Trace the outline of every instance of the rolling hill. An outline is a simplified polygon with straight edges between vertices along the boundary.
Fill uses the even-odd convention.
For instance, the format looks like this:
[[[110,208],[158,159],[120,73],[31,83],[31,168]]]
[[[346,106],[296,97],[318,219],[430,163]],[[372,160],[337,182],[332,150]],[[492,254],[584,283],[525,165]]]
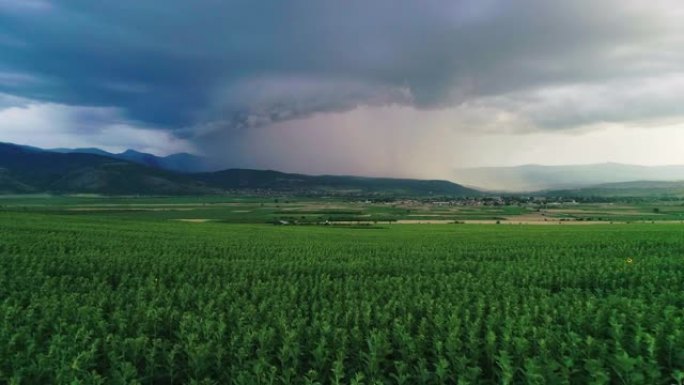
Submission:
[[[481,193],[479,192],[448,181],[361,177],[351,176],[333,176],[329,175],[315,176],[285,173],[269,170],[231,169],[212,173],[196,174],[196,178],[211,186],[219,187],[228,190],[242,189],[246,188],[305,193],[307,192],[328,193],[414,195],[476,196]]]
[[[96,151],[84,152],[55,152],[0,142],[0,193],[92,193],[108,195],[170,195],[193,194],[218,194],[230,191],[251,191],[300,194],[358,195],[369,194],[415,196],[476,196],[479,192],[447,181],[381,178],[371,178],[348,176],[314,176],[259,170],[232,169],[216,172],[194,173],[179,173],[153,166],[102,155]]]

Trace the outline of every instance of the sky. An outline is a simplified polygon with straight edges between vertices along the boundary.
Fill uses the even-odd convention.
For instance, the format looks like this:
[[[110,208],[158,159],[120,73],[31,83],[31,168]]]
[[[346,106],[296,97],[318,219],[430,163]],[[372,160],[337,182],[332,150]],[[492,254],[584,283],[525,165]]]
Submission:
[[[0,141],[46,147],[97,147],[112,151],[132,149],[163,155],[178,152],[190,152],[219,159],[228,167],[264,168],[310,173],[449,178],[455,168],[531,164],[582,164],[610,162],[650,165],[684,163],[684,3],[680,0],[571,0],[554,3],[546,0],[260,0],[169,0],[163,1],[137,0],[0,0]]]

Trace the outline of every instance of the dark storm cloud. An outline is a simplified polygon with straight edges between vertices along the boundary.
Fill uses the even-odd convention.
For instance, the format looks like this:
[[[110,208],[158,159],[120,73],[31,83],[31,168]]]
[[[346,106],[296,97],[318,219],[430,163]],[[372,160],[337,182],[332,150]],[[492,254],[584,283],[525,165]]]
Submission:
[[[599,2],[584,0],[553,2],[542,0],[470,0],[230,1],[208,0],[184,1],[0,0],[0,92],[28,99],[78,106],[103,106],[119,108],[132,120],[175,130],[179,136],[192,137],[309,116],[316,112],[345,111],[361,105],[402,104],[428,109],[450,107],[475,100],[520,95],[522,100],[533,98],[525,92],[549,87],[638,78],[655,72],[681,72],[681,31],[676,26],[682,7],[674,0],[639,1],[610,0]],[[518,111],[534,110],[531,119],[547,127],[573,125],[572,114],[565,114],[559,124],[544,113],[508,100],[496,104]],[[578,117],[579,123],[602,118],[599,110]],[[610,117],[621,112],[611,110]]]

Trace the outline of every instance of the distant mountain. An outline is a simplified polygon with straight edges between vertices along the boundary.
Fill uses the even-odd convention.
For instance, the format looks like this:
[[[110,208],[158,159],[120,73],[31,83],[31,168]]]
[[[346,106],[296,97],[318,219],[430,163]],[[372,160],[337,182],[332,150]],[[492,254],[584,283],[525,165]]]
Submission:
[[[684,181],[635,181],[631,182],[627,182],[600,184],[594,186],[572,189],[549,191],[545,194],[551,196],[584,197],[632,197],[636,198],[653,197],[684,197]]]
[[[158,195],[195,194],[211,193],[219,191],[194,180],[184,175],[144,166],[131,162],[95,154],[81,153],[62,153],[47,151],[10,144],[0,143],[0,193],[33,193],[42,192],[65,193],[93,193],[117,195],[143,194]]]
[[[513,167],[492,167],[457,169],[454,173],[454,178],[465,185],[478,187],[490,190],[511,191],[529,191],[571,189],[601,184],[648,180],[649,181],[671,181],[684,180],[684,166],[642,166],[613,163],[604,164],[559,166],[528,165]]]
[[[129,149],[124,152],[119,154],[115,154],[114,157],[121,159],[148,166],[158,168],[165,168],[162,162],[162,158],[156,156],[152,154],[139,152],[134,150]]]
[[[482,195],[479,191],[473,190],[451,182],[440,180],[425,180],[363,177],[347,176],[333,176],[327,175],[315,176],[285,173],[267,170],[230,169],[213,173],[197,174],[197,179],[209,185],[229,190],[236,189],[259,189],[296,192],[304,193],[308,192],[323,193],[376,194],[381,193],[399,195],[412,195],[473,196]]]
[[[147,166],[185,173],[207,172],[219,170],[221,168],[216,166],[214,162],[206,158],[186,153],[178,153],[163,157],[158,156],[129,149],[121,153],[112,153],[96,148],[76,148],[72,149],[64,148],[54,148],[46,151],[65,153],[81,153],[105,156],[129,161]]]
[[[196,173],[182,173],[165,170],[140,163],[149,160],[143,153],[126,152],[127,156],[134,157],[137,162],[110,156],[104,156],[90,148],[80,152],[68,152],[48,151],[12,144],[0,143],[0,193],[36,193],[40,192],[63,193],[94,193],[106,195],[154,195],[215,194],[230,191],[262,191],[278,193],[347,195],[362,194],[371,194],[411,196],[474,196],[480,193],[448,181],[357,177],[349,176],[312,176],[271,171],[233,169],[216,172]],[[181,154],[170,159],[182,159],[185,155]]]

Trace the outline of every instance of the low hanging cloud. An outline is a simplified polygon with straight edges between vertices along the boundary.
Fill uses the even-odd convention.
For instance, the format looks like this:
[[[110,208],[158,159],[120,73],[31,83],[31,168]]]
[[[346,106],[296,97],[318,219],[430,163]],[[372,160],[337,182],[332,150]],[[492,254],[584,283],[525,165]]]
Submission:
[[[618,123],[629,125],[649,126],[669,123],[673,120],[681,120],[684,116],[684,111],[681,107],[680,95],[684,90],[684,73],[667,73],[658,76],[623,79],[613,79],[605,82],[579,83],[552,86],[475,99],[460,106],[461,122],[471,123],[483,132],[518,132],[592,129],[592,125],[606,123]]]
[[[375,172],[408,168],[408,162],[429,164],[450,163],[459,162],[446,150],[481,136],[494,134],[525,135],[536,132],[587,132],[614,123],[626,126],[658,126],[684,117],[676,101],[684,91],[684,4],[678,0],[625,0],[548,2],[543,0],[435,0],[265,1],[261,2],[200,0],[191,2],[174,0],[158,3],[130,0],[95,2],[88,0],[0,0],[0,92],[41,106],[62,106],[73,111],[73,135],[92,138],[105,124],[95,124],[74,111],[91,108],[117,112],[107,116],[109,127],[142,127],[143,132],[158,131],[167,152],[181,144],[205,153],[224,156],[228,165],[252,165],[276,168],[295,168],[303,153],[316,154],[310,143],[292,138],[335,137],[341,150],[319,168],[339,170],[338,164],[357,164],[353,148],[375,148]],[[393,154],[426,142],[445,150],[414,152],[410,161]],[[9,140],[7,114],[0,112],[0,140]],[[129,147],[139,148],[135,138],[119,128]],[[365,137],[368,143],[349,147],[356,136]],[[266,153],[250,153],[247,148],[271,149]]]
[[[2,141],[37,146],[44,148],[66,148],[95,147],[114,152],[120,152],[130,147],[133,142],[140,151],[162,154],[194,150],[190,143],[177,138],[165,130],[153,129],[127,119],[121,110],[115,108],[72,106],[53,103],[42,103],[6,95],[0,93],[0,116]]]
[[[352,110],[360,105],[371,106],[380,106],[397,103],[408,104],[412,102],[409,90],[405,88],[376,84],[363,83],[352,79],[334,79],[292,76],[284,77],[261,76],[241,80],[222,88],[211,98],[214,102],[210,104],[205,116],[209,124],[203,127],[191,127],[190,133],[198,137],[209,135],[227,128],[237,130],[268,125],[283,121],[304,118],[318,112],[336,112]],[[225,120],[213,120],[218,116],[224,116]]]

